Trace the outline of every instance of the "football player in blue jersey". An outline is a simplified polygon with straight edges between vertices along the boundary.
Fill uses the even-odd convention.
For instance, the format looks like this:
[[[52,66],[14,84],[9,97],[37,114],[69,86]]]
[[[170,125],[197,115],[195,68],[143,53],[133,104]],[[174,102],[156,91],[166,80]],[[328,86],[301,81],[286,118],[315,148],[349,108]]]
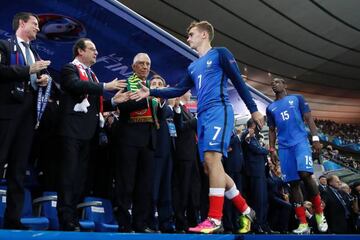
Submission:
[[[313,147],[316,152],[320,152],[321,146],[317,132],[316,126],[312,117],[309,106],[302,95],[295,94],[287,95],[285,80],[278,78],[274,78],[271,82],[272,88],[276,96],[276,100],[267,107],[266,112],[269,129],[269,149],[273,161],[277,164],[278,160],[275,148],[276,136],[278,140],[278,150],[281,168],[283,175],[285,181],[290,183],[292,191],[296,216],[300,223],[298,228],[292,231],[298,234],[310,233],[310,229],[307,222],[303,205],[303,197],[300,186],[300,181],[303,181],[305,188],[308,193],[315,208],[317,225],[320,232],[326,232],[328,227],[321,204],[321,198],[316,183],[312,177],[313,171],[312,151],[308,139],[308,134],[305,128],[304,120],[309,127],[312,137],[312,141]]]
[[[198,139],[198,146],[201,160],[203,161],[205,170],[209,177],[209,207],[208,218],[197,226],[189,229],[190,232],[211,233],[220,232],[223,230],[221,222],[224,196],[231,200],[237,208],[243,215],[241,219],[242,226],[239,230],[239,233],[245,233],[250,231],[251,222],[255,215],[239,192],[234,182],[225,172],[221,162],[223,156],[227,157],[227,152],[232,130],[234,126],[234,115],[227,91],[228,80],[229,78],[250,112],[252,117],[260,129],[264,123],[264,117],[258,110],[256,105],[252,98],[249,90],[242,78],[236,61],[228,49],[224,48],[214,48],[210,46],[214,36],[214,30],[212,25],[208,21],[192,22],[187,30],[188,34],[187,41],[192,49],[197,51],[199,58],[189,65],[186,76],[181,82],[174,87],[163,89],[149,89],[145,87],[132,94],[131,98],[137,100],[144,98],[150,95],[166,98],[173,98],[182,95],[191,88],[196,87],[198,100],[198,123],[197,127]]]

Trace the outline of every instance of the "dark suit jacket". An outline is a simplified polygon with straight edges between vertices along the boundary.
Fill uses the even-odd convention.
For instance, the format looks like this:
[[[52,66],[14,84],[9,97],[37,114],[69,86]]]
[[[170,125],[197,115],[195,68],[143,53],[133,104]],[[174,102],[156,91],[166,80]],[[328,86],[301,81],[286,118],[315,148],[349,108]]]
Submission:
[[[63,92],[62,93],[60,99],[60,118],[59,135],[83,140],[90,140],[95,134],[96,129],[97,131],[99,120],[99,116],[100,100],[99,96],[103,94],[103,85],[92,81],[84,81],[80,80],[79,73],[75,65],[69,63],[64,66],[61,71],[60,85]],[[80,103],[84,98],[85,94],[88,94],[88,100],[90,104],[87,113],[81,112],[75,112],[74,109],[75,104]]]
[[[148,99],[143,99],[139,101],[130,100],[126,102],[121,103],[117,106],[120,111],[120,115],[118,125],[118,132],[116,135],[117,142],[118,140],[120,144],[124,144],[130,146],[143,147],[147,146],[154,150],[155,150],[156,146],[156,129],[155,124],[151,123],[133,123],[129,122],[130,118],[130,113],[134,111],[148,108]]]
[[[275,198],[284,200],[283,199],[283,193],[289,193],[289,188],[287,184],[279,177],[272,173],[273,172],[269,173],[267,180],[268,192],[268,197],[270,200]]]
[[[349,215],[347,220],[345,214],[345,209],[338,198],[333,191],[329,186],[327,186],[325,191],[322,192],[321,197],[325,204],[326,205],[324,211],[325,216],[329,225],[329,232],[334,233],[348,233],[349,228],[348,224],[348,220],[351,216]],[[346,207],[349,211],[349,214],[351,209],[350,202],[347,201],[347,198],[343,192],[339,190],[339,193],[345,201]]]
[[[173,119],[173,115],[174,115],[172,110],[169,106],[165,104],[166,105],[162,107],[164,108],[159,108],[159,123],[160,127],[157,131],[157,144],[155,153],[154,157],[169,157],[169,155],[173,152],[174,146],[174,141],[173,137],[170,136],[169,129],[167,121],[167,119]]]
[[[21,103],[17,102],[13,97],[11,93],[14,89],[16,85],[22,82],[26,83],[30,80],[30,76],[29,71],[30,67],[25,65],[17,65],[15,64],[11,65],[11,50],[15,45],[18,52],[20,58],[25,59],[17,42],[16,41],[16,37],[14,37],[10,40],[0,40],[0,59],[1,57],[0,66],[0,119],[12,119],[18,116],[20,112],[24,110],[23,108],[30,103],[25,102]],[[31,48],[34,54],[36,60],[39,60],[39,56],[33,48]],[[34,109],[34,115],[35,113],[35,107]]]
[[[230,146],[231,150],[228,154],[228,158],[224,160],[223,164],[226,172],[240,172],[243,170],[244,164],[244,159],[243,152],[240,139],[239,138],[235,133],[231,137],[230,142]]]
[[[8,153],[12,143],[18,135],[18,124],[25,123],[26,126],[35,125],[36,111],[35,101],[36,103],[35,91],[27,84],[30,80],[29,67],[25,65],[25,59],[21,50],[18,44],[15,35],[10,40],[0,40],[0,143],[0,166],[2,166],[4,162],[9,160]],[[29,90],[24,92],[22,101],[17,100],[12,93],[16,87],[24,88],[25,84],[26,84]],[[16,148],[19,149],[18,158],[28,159],[28,153],[23,151],[21,145]],[[28,136],[32,136],[34,129],[33,127],[29,128],[22,128],[22,133]],[[18,56],[19,64],[15,62],[11,62],[11,55]],[[36,60],[39,60],[39,56],[33,48],[31,48],[32,51]],[[19,143],[20,145],[32,143],[27,140],[23,143]],[[18,50],[15,53],[14,49]]]
[[[175,140],[176,151],[175,153],[176,159],[179,159],[183,161],[196,161],[197,157],[196,130],[197,132],[197,119],[188,111],[181,105],[181,113],[179,114],[174,111],[174,122],[176,127],[177,133],[177,137]]]
[[[245,163],[245,170],[248,176],[265,177],[265,164],[267,160],[267,158],[268,150],[260,145],[259,141],[254,137],[250,138],[250,140],[248,143],[245,139],[246,135],[248,134],[248,130],[247,130],[241,135],[241,140],[243,148]]]

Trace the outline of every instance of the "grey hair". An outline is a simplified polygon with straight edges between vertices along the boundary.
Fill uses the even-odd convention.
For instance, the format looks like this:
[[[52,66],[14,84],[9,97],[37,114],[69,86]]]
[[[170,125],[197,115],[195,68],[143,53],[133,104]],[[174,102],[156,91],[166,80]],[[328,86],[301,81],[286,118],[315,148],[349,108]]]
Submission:
[[[146,53],[140,53],[136,54],[133,60],[133,64],[134,64],[138,61],[141,56],[146,56],[149,60],[149,61],[151,65],[151,60],[148,54]]]

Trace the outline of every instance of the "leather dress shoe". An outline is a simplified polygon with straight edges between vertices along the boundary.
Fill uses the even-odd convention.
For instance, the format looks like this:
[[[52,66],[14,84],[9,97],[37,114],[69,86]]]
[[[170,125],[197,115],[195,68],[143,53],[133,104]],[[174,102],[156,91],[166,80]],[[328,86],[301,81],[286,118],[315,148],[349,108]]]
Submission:
[[[66,222],[61,225],[61,230],[64,231],[69,231],[80,232],[80,225],[78,223],[70,222]]]

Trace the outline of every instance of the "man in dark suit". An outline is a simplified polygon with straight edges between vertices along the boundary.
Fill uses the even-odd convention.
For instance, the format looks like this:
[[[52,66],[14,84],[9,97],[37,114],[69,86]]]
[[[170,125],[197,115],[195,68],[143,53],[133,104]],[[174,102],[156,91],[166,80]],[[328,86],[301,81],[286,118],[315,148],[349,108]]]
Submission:
[[[255,231],[262,232],[266,232],[270,231],[267,222],[268,201],[267,188],[266,176],[265,163],[267,163],[267,155],[269,152],[266,148],[261,145],[258,139],[258,134],[256,124],[253,119],[249,119],[247,123],[247,128],[241,136],[241,140],[244,154],[245,166],[245,171],[250,185],[249,189],[250,205],[256,212],[256,224],[254,224]]]
[[[232,134],[230,141],[230,147],[229,149],[228,158],[223,160],[224,169],[227,174],[233,179],[236,185],[240,192],[243,192],[244,170],[244,159],[241,141],[239,136],[240,130],[235,128]],[[233,205],[229,199],[225,199],[223,213],[224,213],[223,220],[224,230],[228,232],[236,232],[240,227],[238,223],[239,213]]]
[[[17,33],[8,40],[0,40],[0,140],[1,144],[0,149],[0,167],[3,168],[5,162],[9,162],[6,176],[7,180],[7,205],[4,218],[4,227],[10,229],[22,229],[23,227],[20,222],[20,217],[23,206],[24,190],[24,181],[25,173],[33,139],[34,132],[34,128],[36,124],[36,98],[39,87],[43,87],[47,86],[50,76],[43,71],[48,67],[51,61],[42,61],[36,52],[30,45],[31,41],[36,39],[36,36],[39,30],[38,23],[38,18],[34,13],[20,12],[15,15],[13,19],[13,30]]]
[[[174,114],[172,108],[168,103],[168,100],[164,99],[158,99],[159,103],[158,114],[159,129],[157,129],[157,143],[154,155],[153,176],[154,174],[153,193],[153,209],[151,221],[153,223],[151,229],[158,229],[163,233],[172,233],[176,230],[172,220],[173,213],[171,188],[172,186],[173,156],[175,144],[175,138],[177,134],[173,118]],[[150,82],[150,88],[164,88],[166,84],[165,80],[160,75],[152,75]],[[158,214],[157,219],[158,221],[152,221],[156,220],[155,211],[156,209]]]
[[[198,157],[196,138],[197,120],[187,108],[185,104],[190,101],[191,92],[190,90],[180,98],[176,99],[174,107],[174,121],[177,132],[177,136],[175,140],[174,167],[173,182],[173,200],[175,215],[176,228],[178,232],[185,232],[189,226],[195,226],[199,220],[200,196],[200,187],[201,189],[200,175],[197,155]]]
[[[268,161],[269,167],[269,173],[267,178],[268,198],[269,202],[268,215],[268,220],[272,228],[283,233],[289,233],[289,223],[291,219],[290,216],[293,211],[293,207],[289,201],[289,186],[285,183],[281,177],[281,169],[279,165],[275,165],[270,161]]]
[[[342,234],[351,233],[352,224],[351,219],[352,210],[351,208],[351,204],[348,200],[345,193],[340,189],[340,184],[341,182],[338,176],[334,175],[327,176],[327,185],[326,190],[322,192],[321,196],[323,201],[324,201],[325,205],[324,213],[328,222],[329,228],[330,233]]]
[[[154,151],[156,147],[156,130],[158,127],[157,112],[158,104],[157,99],[150,97],[137,102],[133,100],[116,105],[120,111],[118,126],[118,130],[115,134],[115,141],[119,144],[116,152],[115,161],[115,205],[118,209],[115,213],[117,219],[120,227],[119,232],[153,232],[146,224],[151,208],[151,203],[153,176],[152,172],[154,161],[153,162]],[[138,53],[133,60],[133,73],[128,79],[128,92],[134,91],[142,84],[149,86],[147,79],[150,71],[151,63],[149,56],[145,53]]]
[[[60,117],[59,134],[61,137],[61,145],[62,159],[60,172],[57,210],[60,224],[62,230],[71,231],[75,231],[80,230],[78,220],[76,214],[76,205],[80,200],[86,179],[85,175],[89,157],[91,139],[94,137],[101,121],[101,116],[103,106],[102,95],[104,90],[121,90],[126,86],[126,82],[115,79],[108,83],[99,83],[96,76],[90,68],[96,62],[97,52],[95,45],[90,39],[82,38],[75,43],[73,48],[74,60],[70,63],[65,65],[61,71],[60,85],[63,92],[60,98]],[[111,100],[112,104],[116,104],[127,100],[127,94],[120,91]]]

